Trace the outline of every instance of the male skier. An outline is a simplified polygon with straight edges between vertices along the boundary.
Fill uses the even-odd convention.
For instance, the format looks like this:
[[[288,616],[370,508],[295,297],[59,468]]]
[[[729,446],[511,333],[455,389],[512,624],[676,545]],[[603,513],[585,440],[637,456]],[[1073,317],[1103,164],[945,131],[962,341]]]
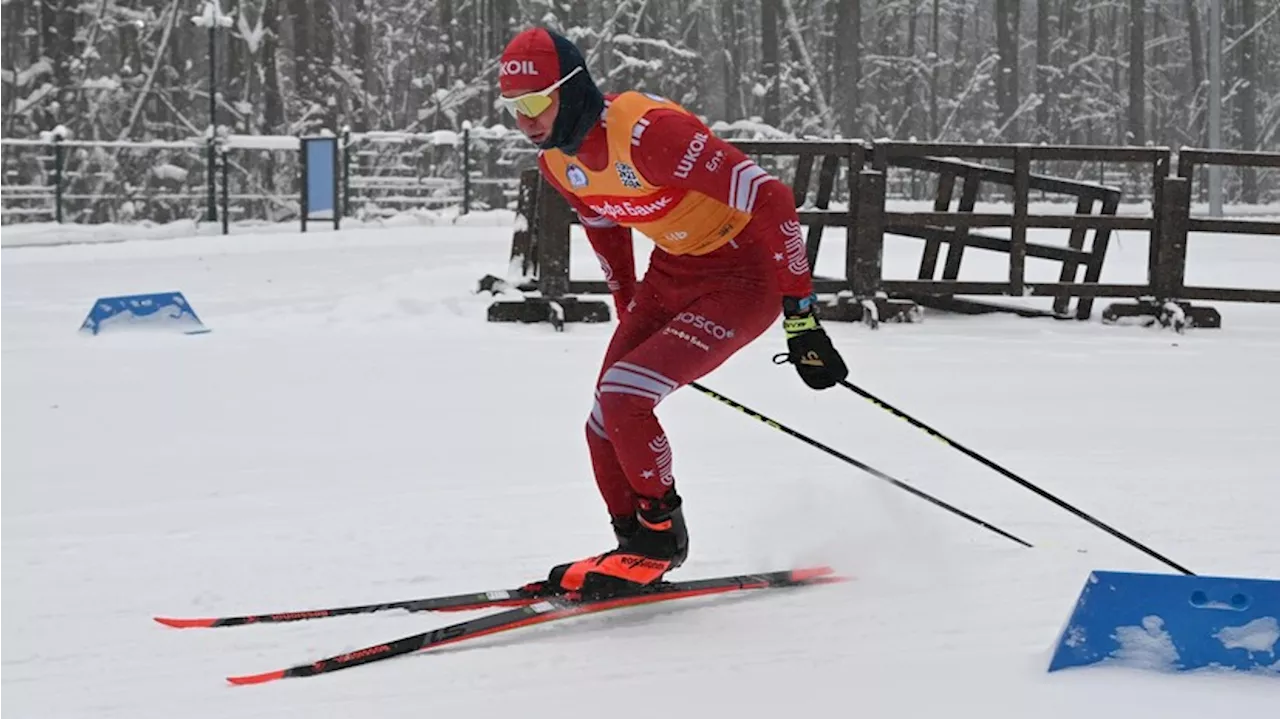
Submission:
[[[713,133],[694,115],[670,100],[633,91],[604,97],[590,77],[580,50],[570,40],[539,26],[519,33],[505,48],[500,65],[501,102],[513,114],[521,131],[539,147],[540,172],[574,207],[602,266],[619,318],[597,380],[594,405],[585,426],[595,477],[618,541],[617,549],[553,568],[547,580],[534,584],[544,591],[606,595],[650,585],[686,560],[689,540],[673,472],[671,446],[653,411],[670,392],[709,373],[771,326],[781,311],[790,360],[807,386],[822,390],[847,377],[847,367],[813,314],[811,275],[791,189]],[[656,243],[644,281],[637,284],[631,238],[634,228]]]

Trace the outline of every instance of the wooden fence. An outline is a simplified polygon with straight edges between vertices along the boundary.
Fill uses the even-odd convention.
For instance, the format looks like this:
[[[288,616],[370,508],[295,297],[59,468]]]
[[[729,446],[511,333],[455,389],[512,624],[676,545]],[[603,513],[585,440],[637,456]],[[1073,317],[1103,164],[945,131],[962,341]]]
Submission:
[[[1190,300],[1280,302],[1280,289],[1186,286],[1186,249],[1189,233],[1206,232],[1280,236],[1280,220],[1191,218],[1192,179],[1198,166],[1211,164],[1280,169],[1280,153],[1221,152],[1185,147],[1177,153],[1177,172],[1170,148],[1005,145],[838,141],[736,141],[746,154],[792,170],[781,178],[792,186],[801,224],[807,226],[807,250],[814,267],[825,227],[844,228],[845,260],[844,277],[814,276],[824,319],[838,321],[910,320],[920,315],[919,305],[966,312],[1006,311],[1063,318],[1089,319],[1095,298],[1132,298],[1134,304],[1112,304],[1103,313],[1104,320],[1143,314],[1164,322],[1176,314],[1195,326],[1217,326],[1221,319],[1214,309],[1192,307]],[[489,308],[491,321],[608,321],[608,304],[579,297],[608,294],[603,281],[572,279],[569,274],[570,227],[578,220],[568,204],[533,171],[524,174],[519,211],[527,222],[513,237],[512,256],[530,279],[520,287],[529,294],[522,301],[497,301]],[[1116,213],[1124,198],[1117,187],[1031,172],[1046,162],[1106,163],[1147,179],[1150,202],[1124,214]],[[1150,238],[1145,282],[1103,284],[1100,280],[1110,238],[1117,230],[1145,232]],[[932,210],[889,210],[885,176],[896,168],[931,174],[934,191]],[[888,233],[924,241],[917,279],[885,279],[883,268],[884,240]],[[1008,257],[1008,275],[1002,281],[967,281],[959,279],[961,261],[969,248],[996,251]],[[1029,282],[1026,276],[1027,257],[1058,261],[1061,268],[1056,282]],[[976,200],[985,185],[1011,197],[1008,212],[976,212]],[[981,297],[1054,297],[1051,311],[982,302]],[[1072,213],[1031,212],[1031,192],[1061,196]],[[1066,229],[1064,245],[1027,241],[1032,228]],[[1008,228],[1008,239],[977,232],[973,228]],[[933,277],[943,245],[949,250],[941,278]],[[845,183],[843,207],[832,207],[841,177]]]

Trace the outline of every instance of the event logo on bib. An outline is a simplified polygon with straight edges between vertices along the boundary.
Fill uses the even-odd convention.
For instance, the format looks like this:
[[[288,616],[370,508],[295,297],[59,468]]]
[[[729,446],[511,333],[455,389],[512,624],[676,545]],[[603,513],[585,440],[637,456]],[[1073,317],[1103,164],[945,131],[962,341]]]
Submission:
[[[632,189],[640,189],[644,187],[632,167],[622,162],[615,162],[615,168],[622,184],[626,187]]]

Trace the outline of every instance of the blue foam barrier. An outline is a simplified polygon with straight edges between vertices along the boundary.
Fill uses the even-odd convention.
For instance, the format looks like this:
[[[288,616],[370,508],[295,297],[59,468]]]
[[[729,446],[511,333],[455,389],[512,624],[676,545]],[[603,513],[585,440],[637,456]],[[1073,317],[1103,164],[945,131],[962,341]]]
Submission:
[[[209,332],[182,293],[177,291],[157,293],[98,298],[89,312],[80,328],[80,332],[96,335],[103,331],[116,329],[145,327],[150,329],[179,330],[186,334],[199,334]]]
[[[1212,667],[1280,675],[1280,581],[1264,579],[1194,576],[1108,571],[1093,571],[1087,579],[1074,610],[1063,629],[1048,671],[1099,663],[1110,663],[1164,671],[1182,671]]]

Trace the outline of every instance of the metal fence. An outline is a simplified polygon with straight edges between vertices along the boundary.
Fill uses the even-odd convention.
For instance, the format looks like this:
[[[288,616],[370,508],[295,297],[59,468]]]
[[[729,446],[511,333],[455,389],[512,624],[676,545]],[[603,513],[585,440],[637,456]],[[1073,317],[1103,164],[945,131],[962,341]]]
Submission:
[[[207,170],[204,145],[196,142],[128,142],[63,140],[57,134],[46,140],[1,140],[3,182],[0,186],[0,216],[4,222],[47,221],[87,223],[145,220],[164,222],[189,216],[189,207],[202,207],[208,200],[203,188]]]
[[[0,139],[0,164],[4,177],[0,187],[0,221],[6,224],[21,222],[61,222],[88,223],[219,219],[224,194],[231,220],[281,221],[298,218],[301,188],[300,137],[223,135],[210,142],[202,138],[152,142],[67,140],[54,132],[39,139]],[[514,207],[519,171],[536,163],[536,149],[518,132],[500,126],[428,133],[344,132],[339,138],[342,151],[342,205],[345,217],[376,218],[414,210],[452,208],[461,211]]]
[[[222,135],[210,142],[204,138],[147,142],[66,140],[56,133],[47,133],[40,139],[0,139],[0,222],[52,221],[84,223],[220,219],[220,195],[226,193],[231,220],[283,221],[298,217],[300,194],[299,137]],[[373,131],[341,133],[342,185],[340,191],[344,216],[362,219],[386,217],[407,211],[452,209],[461,212],[499,208],[514,209],[521,170],[536,166],[536,149],[517,131],[502,126],[472,127],[466,122],[463,130],[419,133]],[[1122,204],[1157,202],[1149,173],[1135,165],[1104,159],[1064,159],[1036,156],[1030,173],[1119,189]],[[1246,173],[1250,173],[1260,206],[1280,204],[1280,171],[1230,166],[1224,168],[1224,193],[1234,213],[1250,211],[1241,205]],[[936,196],[937,174],[929,167],[891,166],[885,169],[887,199],[929,201]],[[756,142],[819,143],[825,141],[765,136],[757,125],[716,123],[715,132],[745,148]],[[804,154],[782,155],[749,152],[771,175],[787,178],[803,174]],[[846,206],[856,179],[843,162],[837,167],[830,192],[824,195],[824,206]],[[1012,186],[984,182],[974,201],[1011,203],[1014,198]],[[1207,200],[1206,166],[1195,167],[1193,202]],[[1033,187],[1029,201],[1062,202],[1062,198]],[[1013,171],[1012,160],[988,157],[991,166]],[[228,164],[225,174],[217,165],[222,157]],[[215,190],[225,175],[227,187]]]

